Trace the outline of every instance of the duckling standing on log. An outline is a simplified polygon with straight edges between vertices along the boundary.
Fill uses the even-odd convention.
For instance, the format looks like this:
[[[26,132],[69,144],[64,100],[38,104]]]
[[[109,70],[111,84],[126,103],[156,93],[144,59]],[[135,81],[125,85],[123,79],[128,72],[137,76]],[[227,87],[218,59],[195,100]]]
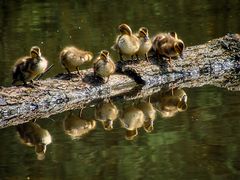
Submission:
[[[107,130],[112,130],[113,128],[113,122],[117,119],[118,115],[118,109],[115,104],[113,104],[111,100],[104,100],[103,102],[99,103],[96,107],[95,112],[95,116],[96,120],[97,120],[101,121],[104,129]]]
[[[97,76],[103,79],[106,77],[107,77],[107,79],[106,81],[104,80],[105,83],[108,82],[110,75],[111,75],[115,72],[116,68],[115,64],[112,60],[109,54],[109,51],[105,50],[102,50],[99,55],[94,62],[94,76]]]
[[[146,27],[141,27],[138,32],[137,38],[138,37],[140,41],[140,47],[136,54],[137,58],[138,59],[139,59],[138,56],[145,56],[145,58],[148,62],[149,61],[148,57],[148,53],[152,46],[152,43],[149,37],[148,30]]]
[[[18,59],[14,65],[13,72],[12,70],[13,80],[12,85],[15,85],[18,81],[22,81],[24,84],[24,86],[27,86],[27,82],[29,81],[32,83],[33,83],[33,79],[45,72],[46,68],[47,68],[48,62],[45,58],[41,56],[41,52],[39,47],[37,46],[33,46],[30,51],[30,56],[26,56]]]
[[[180,55],[181,58],[183,58],[183,54],[182,54],[185,47],[185,46],[182,40],[180,39],[178,39],[177,34],[176,32],[171,32],[169,33],[161,33],[156,35],[153,39],[152,49],[154,50],[158,58],[160,57],[158,56],[164,56],[168,58],[169,58],[168,63],[171,67],[172,65],[172,58],[178,57]]]
[[[136,54],[140,47],[140,41],[137,36],[133,34],[131,28],[126,24],[120,24],[118,28],[121,34],[118,36],[117,36],[115,44],[112,47],[112,49],[116,50],[119,52],[120,60],[123,60],[123,55],[127,56],[131,56],[131,57],[133,61],[133,56]]]
[[[82,50],[77,48],[73,46],[68,46],[70,47],[65,47],[60,53],[60,61],[62,65],[67,71],[70,77],[71,75],[71,71],[76,70],[79,75],[81,75],[79,70],[79,66],[80,66],[86,62],[92,61],[93,55],[91,52]]]

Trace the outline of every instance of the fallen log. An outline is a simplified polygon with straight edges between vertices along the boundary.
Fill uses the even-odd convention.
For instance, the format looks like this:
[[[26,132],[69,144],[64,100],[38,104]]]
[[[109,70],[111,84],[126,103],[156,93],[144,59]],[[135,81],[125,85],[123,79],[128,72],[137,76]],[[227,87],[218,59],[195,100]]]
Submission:
[[[83,79],[79,78],[76,73],[69,81],[66,74],[60,74],[55,77],[44,80],[40,80],[36,82],[37,86],[35,88],[17,87],[0,87],[0,128],[23,123],[33,119],[49,117],[51,115],[72,109],[80,108],[81,106],[94,100],[125,94],[129,94],[123,97],[127,99],[132,99],[139,98],[150,95],[161,90],[161,88],[166,86],[171,87],[198,87],[208,84],[228,88],[232,90],[240,90],[239,84],[240,54],[240,35],[236,34],[227,34],[226,36],[212,40],[204,44],[186,48],[183,60],[179,59],[174,60],[173,64],[173,68],[169,68],[163,59],[158,61],[153,55],[150,62],[144,61],[137,62],[133,61],[119,62],[117,65],[118,74],[111,76],[108,83],[102,84],[94,79],[92,69],[82,70]]]

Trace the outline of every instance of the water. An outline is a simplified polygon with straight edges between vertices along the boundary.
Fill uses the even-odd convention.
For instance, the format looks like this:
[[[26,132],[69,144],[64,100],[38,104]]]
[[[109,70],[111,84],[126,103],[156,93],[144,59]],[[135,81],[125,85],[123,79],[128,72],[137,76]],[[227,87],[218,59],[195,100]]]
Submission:
[[[48,130],[53,141],[47,146],[44,160],[38,160],[34,147],[28,147],[20,142],[15,126],[0,130],[1,143],[0,150],[0,179],[90,179],[199,179],[238,179],[240,174],[239,150],[240,152],[239,133],[240,127],[239,120],[240,96],[239,92],[233,92],[214,87],[206,86],[201,88],[184,89],[188,98],[186,111],[176,112],[173,117],[165,118],[158,111],[154,124],[154,130],[148,134],[143,127],[139,128],[138,135],[131,141],[126,139],[126,130],[121,125],[119,118],[114,122],[112,131],[105,131],[101,122],[96,121],[96,126],[80,138],[74,138],[66,134],[63,124],[71,112],[66,112],[49,117],[51,118],[35,121],[40,127]],[[96,54],[103,49],[110,49],[117,34],[117,26],[123,22],[128,23],[135,31],[142,26],[148,27],[151,35],[161,31],[176,31],[188,46],[199,44],[224,35],[229,32],[239,32],[240,27],[239,20],[240,4],[239,0],[197,1],[161,1],[151,0],[139,2],[135,1],[91,1],[61,1],[57,2],[47,1],[0,1],[0,86],[9,86],[11,82],[11,68],[17,58],[28,54],[31,46],[36,45],[40,46],[43,54],[56,67],[44,77],[50,77],[63,71],[58,61],[58,55],[61,49],[67,45],[74,45],[90,51]],[[83,119],[87,119],[85,127],[91,127],[88,121],[95,121],[94,116],[95,107],[88,107],[82,111]],[[119,100],[113,102],[121,114],[122,108],[126,104],[130,105],[135,102],[123,102]],[[113,57],[117,59],[117,54],[110,50]],[[78,115],[78,109],[71,113]],[[92,67],[88,63],[84,68]]]

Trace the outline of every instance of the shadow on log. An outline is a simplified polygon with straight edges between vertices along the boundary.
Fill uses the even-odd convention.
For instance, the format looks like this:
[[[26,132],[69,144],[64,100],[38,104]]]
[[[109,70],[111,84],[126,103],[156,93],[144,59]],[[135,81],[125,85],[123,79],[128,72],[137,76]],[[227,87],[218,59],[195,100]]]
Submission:
[[[204,44],[186,48],[183,60],[179,59],[173,61],[173,68],[169,68],[162,58],[160,61],[151,56],[151,62],[142,61],[138,62],[132,61],[119,62],[117,65],[119,74],[112,75],[107,84],[96,83],[93,77],[92,69],[83,70],[84,78],[82,79],[76,75],[68,81],[66,74],[61,74],[53,78],[42,80],[36,82],[37,88],[15,87],[0,87],[0,128],[23,123],[33,119],[42,118],[46,118],[50,116],[64,111],[78,108],[85,104],[98,99],[126,94],[124,99],[135,99],[150,95],[161,90],[162,87],[199,87],[207,84],[239,91],[240,89],[239,80],[240,58],[240,35],[236,34],[229,34],[224,37],[212,40]]]

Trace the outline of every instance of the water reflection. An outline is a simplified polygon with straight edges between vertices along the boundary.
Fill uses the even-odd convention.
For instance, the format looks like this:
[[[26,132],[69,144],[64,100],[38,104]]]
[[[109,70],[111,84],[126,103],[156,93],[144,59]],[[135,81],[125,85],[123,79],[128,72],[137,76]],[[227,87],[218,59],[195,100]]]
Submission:
[[[20,140],[21,143],[27,145],[25,146],[35,147],[35,151],[38,160],[43,160],[45,157],[46,150],[46,146],[52,142],[51,136],[48,130],[41,128],[37,123],[33,122],[29,122],[24,124],[23,124],[16,126],[16,127]]]
[[[150,98],[148,98],[148,101],[144,100],[140,100],[139,104],[138,102],[136,106],[136,107],[140,109],[142,111],[143,111],[145,118],[144,117],[144,122],[143,127],[145,131],[149,133],[150,132],[152,132],[154,128],[153,125],[154,121],[156,117],[156,111],[152,104],[151,102],[150,104]]]
[[[116,119],[117,119],[118,115],[118,108],[116,106],[111,100],[107,99],[105,100],[104,100],[98,104],[97,105],[95,111],[95,116],[96,120],[100,121],[101,122],[104,129],[107,130],[112,130],[113,128],[113,124]]]
[[[95,129],[96,125],[96,121],[94,120],[88,120],[81,118],[81,109],[78,116],[73,112],[75,111],[70,111],[66,117],[63,121],[63,127],[65,134],[69,135],[72,139],[78,139],[85,135],[94,129]]]
[[[161,115],[161,116],[165,118],[169,118],[175,116],[177,112],[182,112],[187,110],[187,96],[186,92],[183,89],[177,88],[169,90],[164,90],[159,92],[155,94],[151,97],[151,101],[154,102],[155,106],[157,110]]]
[[[131,106],[126,106],[128,107],[124,107],[122,111],[123,111],[120,118],[120,121],[122,125],[122,127],[126,129],[126,133],[125,138],[128,140],[133,140],[138,134],[138,128],[141,128],[143,126],[144,122],[144,112],[139,109],[135,107]]]

